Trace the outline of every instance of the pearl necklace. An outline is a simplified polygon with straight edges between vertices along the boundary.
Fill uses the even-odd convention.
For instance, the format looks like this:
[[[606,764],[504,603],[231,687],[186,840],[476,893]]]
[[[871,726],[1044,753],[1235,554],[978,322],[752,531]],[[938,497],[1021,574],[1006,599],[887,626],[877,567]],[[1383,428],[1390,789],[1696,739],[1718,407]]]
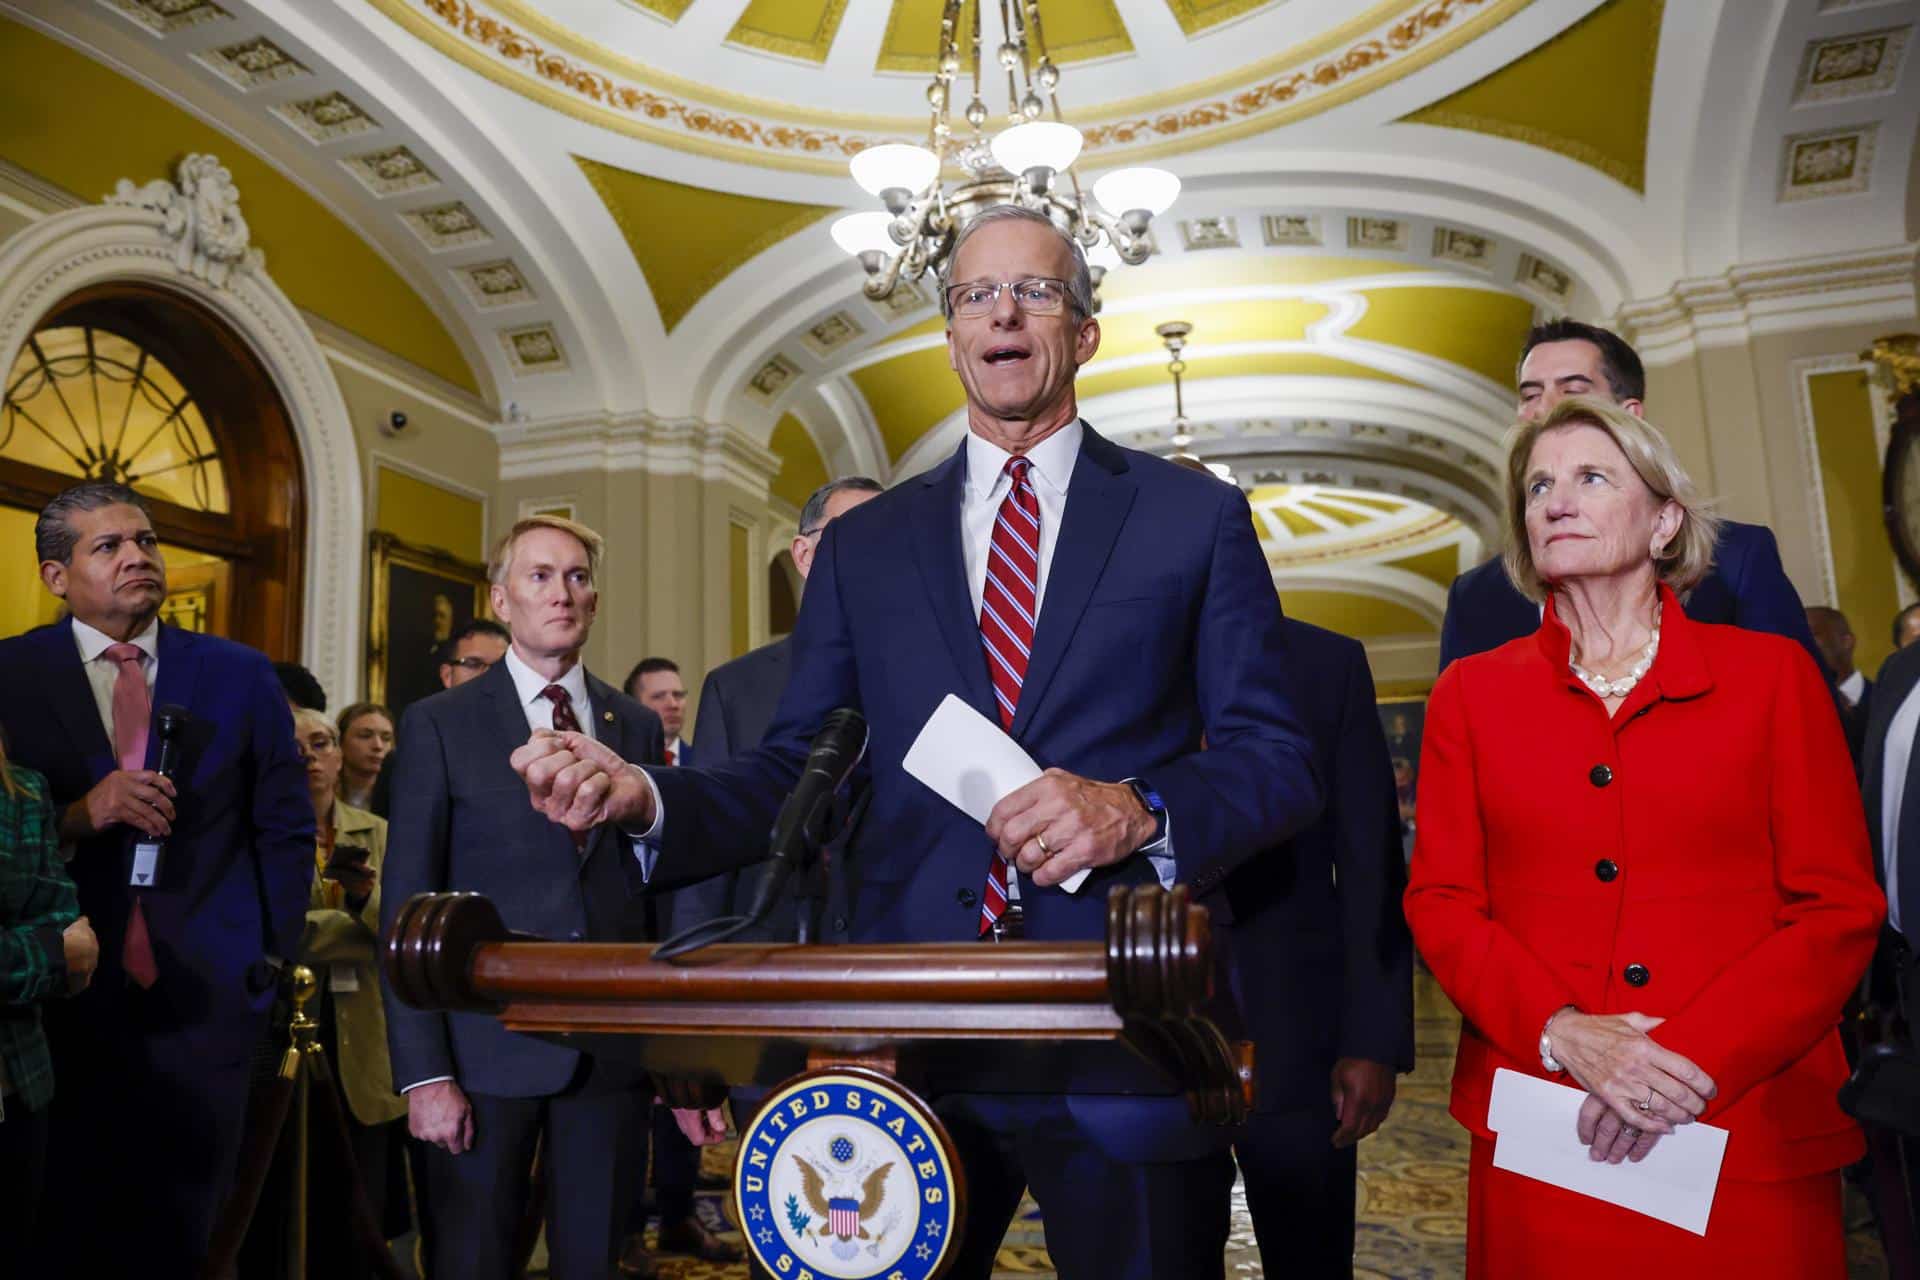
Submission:
[[[1623,675],[1610,679],[1590,671],[1569,659],[1570,670],[1600,698],[1624,697],[1633,690],[1650,669],[1659,648],[1660,632],[1656,623],[1646,647],[1638,661]]]

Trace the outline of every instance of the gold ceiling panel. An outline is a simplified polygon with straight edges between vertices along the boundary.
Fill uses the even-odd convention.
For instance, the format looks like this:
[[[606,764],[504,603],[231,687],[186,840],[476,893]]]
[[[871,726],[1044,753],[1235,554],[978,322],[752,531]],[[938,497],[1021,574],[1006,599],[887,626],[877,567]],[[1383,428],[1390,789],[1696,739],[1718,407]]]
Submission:
[[[920,437],[964,403],[964,396],[956,376],[950,369],[945,345],[913,352],[858,369],[849,376],[870,407],[891,460],[897,462]]]
[[[1399,569],[1419,575],[1443,587],[1449,587],[1461,571],[1459,544],[1449,543],[1407,558],[1388,562],[1385,567]]]
[[[1645,190],[1645,163],[1651,100],[1664,0],[1610,0],[1558,36],[1466,88],[1402,118],[1403,122],[1466,129],[1543,148],[1596,169],[1639,193]]]
[[[825,63],[845,12],[847,0],[752,0],[726,37],[729,43],[814,63]]]
[[[1146,354],[1165,354],[1164,344],[1154,326],[1169,319],[1187,319],[1196,324],[1186,353],[1189,360],[1211,348],[1247,342],[1306,341],[1309,326],[1326,318],[1329,308],[1324,303],[1294,299],[1214,302],[1101,316],[1102,336],[1098,359],[1102,361]]]
[[[1112,0],[1046,0],[1041,11],[1043,34],[1054,62],[1062,64],[1134,52],[1132,41]],[[876,64],[877,71],[931,74],[935,70],[944,0],[894,0]],[[1004,101],[1004,74],[1000,72],[993,53],[1003,38],[996,5],[982,15],[982,95],[991,107]],[[974,0],[964,3],[959,20],[963,64],[967,61],[966,40],[973,24]],[[955,85],[956,117],[968,98],[964,87],[970,82],[970,71],[964,70]]]
[[[1166,0],[1166,5],[1186,35],[1193,36],[1214,26],[1267,7],[1277,0]]]
[[[1366,292],[1367,311],[1344,332],[1344,337],[1394,345],[1475,371],[1503,388],[1512,387],[1519,350],[1534,318],[1534,304],[1515,295],[1473,288],[1420,288],[1378,289]]]
[[[691,6],[693,0],[625,0],[625,2],[647,11],[672,23],[676,23]]]
[[[459,345],[433,309],[359,233],[276,167],[201,119],[73,49],[23,25],[0,20],[0,158],[65,190],[93,200],[127,176],[139,181],[172,176],[180,156],[193,152],[214,153],[231,172],[254,243],[264,249],[272,279],[297,305],[467,391],[481,394],[480,384]]]
[[[769,448],[783,461],[770,486],[771,493],[797,508],[803,506],[807,498],[829,479],[827,465],[812,437],[794,414],[787,414],[780,419],[769,441]]]
[[[670,333],[699,300],[740,266],[768,247],[841,210],[714,191],[629,171],[576,156],[575,160],[615,220],[647,282],[664,326]],[[664,234],[670,228],[690,229],[691,235]]]
[[[1438,630],[1438,624],[1419,611],[1394,602],[1355,592],[1284,589],[1281,594],[1284,612],[1290,617],[1360,640],[1406,635],[1434,636]]]

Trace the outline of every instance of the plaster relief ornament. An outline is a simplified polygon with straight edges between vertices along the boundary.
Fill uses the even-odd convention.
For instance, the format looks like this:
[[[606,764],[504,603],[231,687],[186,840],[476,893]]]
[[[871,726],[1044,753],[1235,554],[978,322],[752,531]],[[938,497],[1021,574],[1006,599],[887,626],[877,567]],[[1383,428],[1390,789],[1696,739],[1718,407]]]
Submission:
[[[820,1280],[927,1280],[944,1269],[950,1240],[959,1229],[955,1163],[948,1138],[926,1105],[887,1077],[855,1069],[838,1069],[798,1077],[772,1094],[743,1134],[735,1180],[736,1202],[750,1248],[767,1271],[782,1277],[812,1276]]]
[[[259,268],[264,259],[260,249],[250,246],[250,230],[239,209],[239,194],[228,169],[212,154],[188,154],[177,166],[175,182],[157,179],[137,188],[131,180],[122,178],[105,203],[149,210],[163,215],[163,233],[175,242],[174,261],[176,268],[216,288],[223,287],[233,272],[249,272]]]

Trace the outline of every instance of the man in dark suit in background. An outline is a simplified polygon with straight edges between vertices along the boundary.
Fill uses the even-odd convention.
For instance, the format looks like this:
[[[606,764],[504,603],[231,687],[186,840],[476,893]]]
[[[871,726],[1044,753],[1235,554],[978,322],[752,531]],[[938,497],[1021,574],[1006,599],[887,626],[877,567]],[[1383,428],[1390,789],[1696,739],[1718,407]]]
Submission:
[[[714,766],[761,745],[787,681],[791,661],[792,637],[784,637],[712,670],[703,682],[694,736],[704,765]],[[804,504],[790,551],[804,587],[824,530],[831,522],[884,490],[878,482],[862,475],[833,480],[817,489]],[[746,911],[768,867],[751,866],[708,879],[673,894],[672,931],[677,932],[703,921]],[[791,941],[795,936],[795,906],[792,894],[783,894],[766,920],[739,940]],[[820,936],[816,921],[812,936]]]
[[[1642,414],[1646,385],[1643,364],[1631,345],[1609,330],[1563,318],[1532,328],[1523,347],[1519,369],[1518,415],[1525,420],[1543,418],[1564,396],[1605,393],[1637,417]],[[1799,642],[1819,664],[1820,658],[1795,589],[1785,574],[1773,534],[1764,527],[1725,521],[1716,550],[1713,570],[1688,596],[1684,604],[1689,618],[1784,635]],[[1511,584],[1497,556],[1458,577],[1451,587],[1442,627],[1440,670],[1459,658],[1492,649],[1539,629],[1541,612]]]
[[[266,656],[236,643],[159,624],[167,576],[144,500],[123,485],[87,481],[62,492],[42,511],[35,530],[41,581],[68,606],[70,618],[0,643],[0,715],[15,763],[46,774],[81,905],[100,937],[99,969],[88,991],[46,1009],[57,1089],[50,1113],[49,1163],[37,1261],[14,1258],[21,1275],[195,1277],[233,1174],[248,1090],[249,1058],[265,1034],[274,988],[273,963],[298,944],[313,870],[314,822],[286,699]],[[170,779],[157,772],[162,743],[154,708],[185,708]],[[165,842],[157,861],[137,849]]]
[[[1871,1001],[1882,1013],[1882,1030],[1905,1035],[1899,1043],[1911,1056],[1920,1052],[1920,918],[1920,644],[1898,649],[1880,667],[1869,707],[1860,760],[1863,799],[1878,875],[1887,899],[1887,914],[1869,978]],[[1920,1237],[1920,1209],[1911,1171],[1920,1167],[1920,1141],[1868,1127],[1877,1206],[1891,1254],[1908,1252]]]
[[[511,928],[558,940],[617,940],[633,932],[629,899],[643,881],[641,845],[609,827],[575,835],[529,810],[508,759],[536,730],[577,729],[626,759],[655,763],[661,758],[661,729],[654,715],[586,672],[579,658],[596,612],[601,540],[592,530],[556,517],[531,517],[514,525],[489,565],[492,607],[513,635],[506,657],[483,675],[411,705],[402,718],[393,821],[382,876],[383,934],[410,897],[421,892],[468,889],[489,895]],[[605,1280],[616,1256],[622,1218],[637,1181],[628,1135],[651,1095],[640,1072],[557,1045],[507,1032],[489,1015],[425,1013],[401,1002],[386,990],[393,1079],[408,1101],[410,1132],[427,1144],[431,1203],[430,1273],[451,1280],[508,1280],[515,1230],[525,1208],[535,1143],[544,1133],[549,1258],[555,1280]]]
[[[1861,762],[1866,731],[1871,714],[1871,699],[1874,686],[1855,666],[1856,638],[1845,615],[1838,609],[1825,606],[1808,606],[1805,612],[1810,629],[1821,656],[1823,670],[1834,684],[1847,741],[1857,769]]]
[[[858,942],[1103,939],[1110,888],[1187,882],[1206,895],[1239,865],[1271,857],[1318,816],[1324,799],[1311,748],[1284,687],[1280,607],[1244,494],[1155,457],[1109,443],[1078,417],[1074,378],[1100,345],[1089,274],[1078,245],[1042,214],[1000,205],[975,216],[959,234],[941,287],[949,356],[967,395],[968,435],[951,458],[837,520],[822,538],[794,634],[793,671],[765,744],[715,769],[636,770],[577,734],[534,741],[515,755],[535,807],[573,827],[611,819],[660,841],[656,875],[664,888],[761,857],[766,833],[830,711],[858,707],[869,725],[867,811],[841,859],[851,885],[847,937]],[[1181,1097],[1068,1093],[1046,1078],[1025,1095],[949,1093],[934,1101],[966,1170],[968,1224],[951,1275],[983,1280],[1026,1187],[1044,1210],[1048,1250],[1064,1280],[1173,1280],[1221,1276],[1232,1168],[1226,1132],[1193,1124]],[[997,724],[1048,771],[1000,800],[985,828],[906,773],[902,759],[932,712],[951,693]],[[1091,874],[1075,894],[1061,884],[1082,868]]]
[[[1412,941],[1399,903],[1406,881],[1394,778],[1364,649],[1358,642],[1289,618],[1283,623],[1289,690],[1310,737],[1329,798],[1320,820],[1289,843],[1283,855],[1250,860],[1227,877],[1222,892],[1228,908],[1217,931],[1228,957],[1234,999],[1255,1049],[1258,1106],[1235,1148],[1263,1261],[1270,1273],[1316,1280],[1353,1275],[1356,1144],[1383,1124],[1395,1096],[1395,1073],[1413,1069]]]

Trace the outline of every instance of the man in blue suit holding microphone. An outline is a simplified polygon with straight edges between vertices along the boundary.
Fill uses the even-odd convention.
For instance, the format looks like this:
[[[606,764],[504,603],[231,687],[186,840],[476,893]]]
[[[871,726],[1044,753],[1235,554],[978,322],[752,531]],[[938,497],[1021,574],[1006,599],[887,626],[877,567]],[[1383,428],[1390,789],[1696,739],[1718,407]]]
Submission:
[[[81,906],[100,936],[100,966],[88,991],[46,1010],[57,1084],[49,1119],[48,1180],[36,1259],[9,1259],[22,1275],[196,1278],[234,1170],[247,1098],[249,1058],[265,1037],[275,982],[269,956],[289,956],[299,940],[314,867],[314,821],[286,700],[266,655],[232,642],[162,624],[167,572],[143,497],[123,485],[89,480],[61,492],[42,511],[35,530],[41,581],[71,616],[0,643],[0,719],[16,762],[46,774]]]
[[[576,829],[607,819],[658,841],[652,882],[665,886],[722,872],[751,858],[804,765],[810,740],[834,708],[857,707],[868,720],[869,807],[842,860],[848,895],[847,938],[879,942],[1103,938],[1107,890],[1113,885],[1184,882],[1205,899],[1234,868],[1269,854],[1317,817],[1324,790],[1285,688],[1281,608],[1240,490],[1105,440],[1078,417],[1074,378],[1100,345],[1087,268],[1076,243],[1039,214],[999,206],[961,230],[942,283],[950,361],[967,393],[969,436],[950,459],[839,518],[823,535],[795,631],[792,675],[765,744],[714,769],[635,769],[574,734],[540,735],[514,756],[537,808]],[[1180,1098],[1032,1094],[1017,1096],[948,1095],[936,1103],[960,1150],[968,1185],[968,1229],[952,1275],[983,1278],[1026,1185],[1043,1206],[1050,1255],[1066,1280],[1221,1276],[1232,1133],[1191,1127]],[[905,772],[902,759],[932,711],[952,693],[1007,731],[1047,772],[999,801],[984,829]],[[1091,874],[1076,893],[1061,884],[1081,869]]]

